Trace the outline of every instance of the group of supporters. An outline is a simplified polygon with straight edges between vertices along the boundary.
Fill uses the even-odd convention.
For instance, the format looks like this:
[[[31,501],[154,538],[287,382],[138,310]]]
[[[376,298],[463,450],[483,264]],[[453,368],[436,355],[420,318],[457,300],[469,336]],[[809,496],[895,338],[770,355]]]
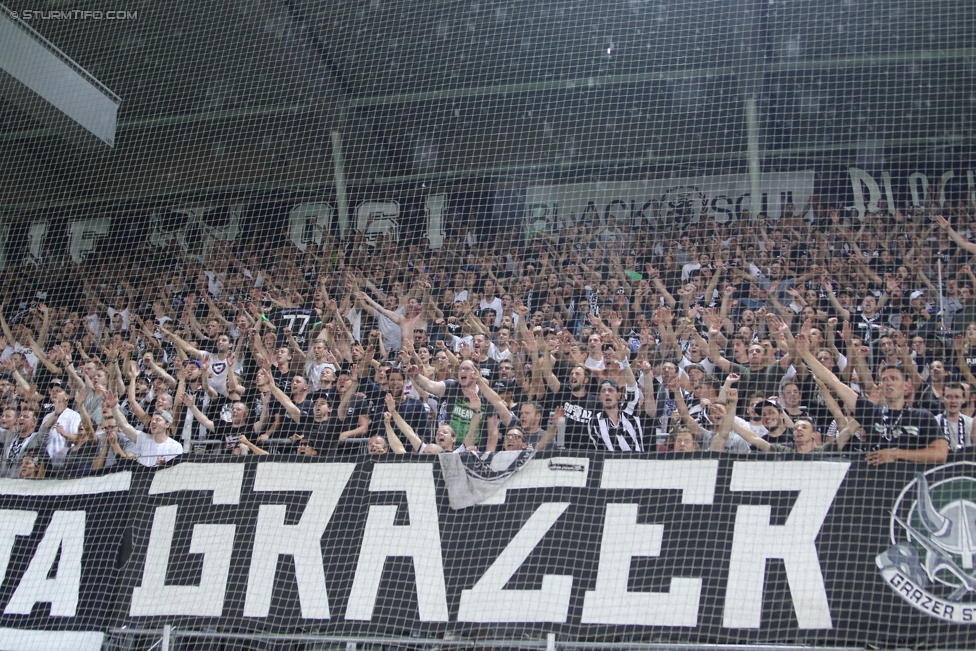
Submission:
[[[460,233],[435,251],[425,239],[407,244],[351,232],[341,241],[325,235],[321,247],[218,242],[202,262],[181,251],[134,246],[119,254],[40,273],[29,265],[11,265],[5,273],[0,370],[0,477],[78,477],[122,462],[158,466],[184,454],[297,454],[333,457],[414,453],[469,453],[550,448],[628,452],[712,450],[739,453],[860,451],[873,466],[899,460],[936,464],[971,445],[976,396],[976,317],[973,228],[976,206],[964,203],[899,212],[843,213],[813,199],[801,211],[789,206],[774,224],[761,214],[724,224],[702,217],[669,223],[666,229],[583,216],[553,233]]]

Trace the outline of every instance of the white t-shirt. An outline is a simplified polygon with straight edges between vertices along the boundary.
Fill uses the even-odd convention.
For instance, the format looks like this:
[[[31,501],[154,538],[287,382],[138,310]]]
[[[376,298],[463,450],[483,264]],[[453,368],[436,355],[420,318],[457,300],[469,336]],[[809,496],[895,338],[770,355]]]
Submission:
[[[588,356],[583,364],[587,367],[596,370],[605,370],[606,368],[605,359],[597,360]]]
[[[89,329],[92,331],[95,336],[100,338],[102,333],[102,321],[100,317],[97,313],[86,315],[85,321]]]
[[[108,307],[106,311],[109,318],[109,329],[114,332],[112,325],[112,319],[116,313],[122,316],[122,327],[124,330],[128,330],[130,326],[130,317],[129,310],[127,309],[120,311],[112,307]]]
[[[48,442],[46,450],[55,465],[60,465],[60,460],[63,456],[64,450],[66,446],[66,439],[57,431],[57,426],[61,425],[69,434],[74,435],[78,433],[81,422],[81,417],[79,413],[67,407],[60,415],[50,429]]]
[[[500,298],[496,296],[491,302],[486,302],[484,298],[481,299],[479,307],[483,310],[486,309],[491,309],[495,311],[496,316],[494,325],[496,328],[501,326],[502,312],[502,303]]]
[[[227,386],[228,376],[228,365],[226,359],[220,360],[217,354],[206,351],[200,351],[207,355],[210,366],[211,375],[208,380],[209,385],[220,395],[227,398],[229,393]],[[235,362],[234,367],[235,374],[240,375],[243,373],[243,368],[240,362]]]
[[[156,443],[152,436],[138,431],[135,446],[135,451],[139,463],[147,467],[157,467],[160,457],[168,462],[183,453],[183,446],[175,440],[169,437],[162,443]]]
[[[355,308],[350,308],[348,312],[344,316],[349,321],[350,327],[350,331],[355,341],[361,341],[361,327],[362,315],[360,311]]]
[[[377,328],[380,331],[384,346],[388,351],[398,351],[402,344],[402,331],[400,325],[388,318],[377,310],[375,313]],[[404,308],[400,307],[393,311],[402,316],[406,313]]]
[[[332,368],[333,372],[337,373],[336,365],[326,362],[318,364],[314,363],[314,358],[311,358],[306,361],[305,370],[308,379],[314,391],[320,391],[321,375],[325,368]]]

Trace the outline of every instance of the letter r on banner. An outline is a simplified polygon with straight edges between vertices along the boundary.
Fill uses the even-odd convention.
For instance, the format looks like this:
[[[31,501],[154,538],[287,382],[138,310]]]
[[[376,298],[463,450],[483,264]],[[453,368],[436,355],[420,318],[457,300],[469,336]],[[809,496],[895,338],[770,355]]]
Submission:
[[[244,611],[245,617],[267,617],[270,610],[279,556],[286,555],[293,558],[302,614],[305,619],[330,619],[330,613],[322,553],[322,537],[341,496],[355,468],[355,464],[314,464],[267,463],[258,465],[254,491],[312,491],[299,523],[295,525],[285,525],[286,505],[260,505],[256,527]]]
[[[850,462],[777,461],[769,463],[735,462],[730,485],[731,491],[799,491],[798,496],[784,525],[770,525],[771,505],[738,505],[736,515],[722,626],[729,628],[760,629],[766,566],[767,559],[780,559],[784,561],[794,608],[800,629],[833,629],[832,621],[815,542],[832,502],[850,467]]]

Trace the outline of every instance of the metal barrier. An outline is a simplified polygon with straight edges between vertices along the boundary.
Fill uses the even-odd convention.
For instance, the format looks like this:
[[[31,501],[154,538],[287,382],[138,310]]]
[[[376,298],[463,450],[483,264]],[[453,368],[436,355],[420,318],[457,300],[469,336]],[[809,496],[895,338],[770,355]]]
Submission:
[[[165,626],[161,629],[114,629],[106,636],[105,651],[253,651],[333,651],[421,650],[489,649],[565,651],[812,651],[866,651],[865,647],[829,647],[808,645],[770,644],[733,645],[627,641],[605,642],[561,640],[552,632],[544,638],[528,639],[467,639],[404,637],[356,637],[304,634],[233,633],[229,632],[186,630]],[[964,651],[961,649],[942,649],[933,651]]]

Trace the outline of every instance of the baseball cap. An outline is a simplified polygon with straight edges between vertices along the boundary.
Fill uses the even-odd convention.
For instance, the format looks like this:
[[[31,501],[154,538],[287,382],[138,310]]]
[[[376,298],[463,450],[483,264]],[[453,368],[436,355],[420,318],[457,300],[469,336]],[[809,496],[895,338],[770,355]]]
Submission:
[[[917,291],[913,291],[910,295],[910,300],[913,300],[924,297],[924,291],[920,290],[915,290]]]

